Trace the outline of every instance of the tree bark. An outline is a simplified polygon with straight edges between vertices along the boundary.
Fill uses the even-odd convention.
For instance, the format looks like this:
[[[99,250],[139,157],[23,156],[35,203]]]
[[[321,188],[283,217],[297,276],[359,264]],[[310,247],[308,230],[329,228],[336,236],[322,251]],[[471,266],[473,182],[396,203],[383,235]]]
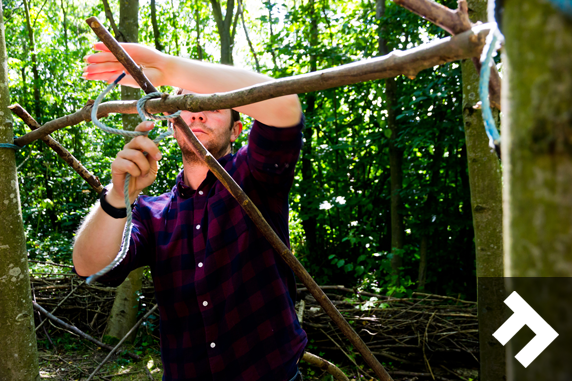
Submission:
[[[34,105],[34,109],[35,119],[40,123],[42,123],[41,106],[41,101],[40,84],[38,68],[37,61],[37,57],[35,47],[35,42],[34,35],[30,19],[30,15],[29,6],[28,0],[23,1],[26,19],[26,23],[28,32],[29,44],[29,49],[31,52],[31,60],[33,76],[33,85]]]
[[[540,283],[527,278],[519,289],[522,296],[558,332],[560,336],[527,369],[513,358],[530,338],[518,335],[508,342],[507,363],[507,379],[520,381],[539,380],[568,380],[572,372],[570,342],[568,338],[572,337],[572,326],[569,320],[572,313],[570,278],[572,274],[572,114],[569,109],[572,102],[572,21],[549,2],[538,0],[505,0],[504,5],[503,30],[506,40],[503,64],[506,71],[503,77],[503,102],[510,102],[502,117],[502,138],[504,181],[503,205],[505,277],[543,277]],[[547,292],[539,287],[557,277],[565,277],[560,288]]]
[[[137,316],[139,303],[138,292],[141,290],[143,269],[141,268],[131,272],[125,281],[117,288],[116,295],[110,316],[104,334],[104,342],[110,343],[114,344],[124,337],[137,321]],[[121,0],[120,5],[120,13],[119,30],[121,35],[129,42],[138,42],[138,16],[139,4],[138,0]],[[139,115],[126,115],[122,115],[123,125],[123,129],[133,131],[141,121]],[[140,90],[138,89],[125,86],[121,86],[121,96],[122,100],[132,100],[140,98]],[[127,341],[132,341],[135,335],[132,335]],[[126,143],[131,139],[125,138]]]
[[[504,297],[502,277],[503,273],[502,201],[502,173],[498,157],[489,147],[481,111],[474,108],[479,99],[478,91],[479,81],[479,74],[471,60],[463,60],[462,65],[463,105],[463,118],[466,142],[475,246],[478,290],[478,304],[480,359],[480,381],[501,381],[505,379],[504,347],[496,340],[491,339],[492,333],[503,324],[503,303]],[[469,0],[469,15],[474,22],[487,20],[487,0]],[[483,277],[498,277],[495,280],[478,281]],[[497,116],[499,111],[493,110]],[[497,70],[494,66],[490,70]]]
[[[391,131],[391,136],[389,140],[391,205],[390,209],[391,219],[391,243],[392,255],[391,264],[393,272],[398,274],[403,263],[401,254],[404,244],[404,228],[403,215],[401,211],[402,207],[402,203],[400,193],[402,186],[402,167],[403,151],[396,143],[399,132],[399,128],[396,120],[397,94],[397,86],[394,78],[388,78],[386,81],[386,87],[385,91],[387,110],[387,116],[386,120],[387,126]],[[378,52],[380,56],[388,54],[387,41],[383,38],[384,28],[379,27]],[[376,5],[376,17],[378,21],[385,17],[385,0],[377,0]]]
[[[36,339],[27,257],[26,242],[21,209],[15,154],[12,149],[0,148],[0,208],[0,320],[0,380],[40,380]],[[8,66],[5,41],[2,4],[0,2],[0,83],[4,84],[0,89],[0,111],[4,117],[0,120],[0,143],[11,143],[14,135],[11,114],[8,108],[10,101],[8,87]]]
[[[220,63],[225,64],[232,65],[233,61],[232,52],[234,33],[231,33],[231,26],[233,25],[234,5],[234,0],[227,0],[226,14],[223,19],[220,0],[210,0],[210,1],[217,26],[217,30],[220,38],[221,46],[221,56]]]

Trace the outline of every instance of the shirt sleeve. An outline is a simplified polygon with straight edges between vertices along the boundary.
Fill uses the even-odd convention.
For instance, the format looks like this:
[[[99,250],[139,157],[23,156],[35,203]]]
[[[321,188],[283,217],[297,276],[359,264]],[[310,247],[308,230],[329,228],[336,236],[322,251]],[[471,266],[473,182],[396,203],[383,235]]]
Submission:
[[[132,211],[132,227],[129,248],[124,259],[120,262],[112,269],[107,273],[97,279],[97,282],[105,284],[114,287],[119,286],[126,279],[130,272],[138,268],[150,264],[150,250],[148,229],[146,227],[141,216],[144,212],[139,202],[136,202]],[[78,275],[81,279],[87,279],[87,277]],[[71,270],[77,274],[75,267]],[[118,252],[122,251],[122,246]]]
[[[249,136],[247,150],[247,154],[250,170],[256,180],[269,185],[279,187],[290,187],[294,176],[295,166],[299,158],[302,145],[302,130],[304,126],[304,117],[301,115],[301,120],[296,126],[284,128],[279,128],[266,125],[255,120]]]

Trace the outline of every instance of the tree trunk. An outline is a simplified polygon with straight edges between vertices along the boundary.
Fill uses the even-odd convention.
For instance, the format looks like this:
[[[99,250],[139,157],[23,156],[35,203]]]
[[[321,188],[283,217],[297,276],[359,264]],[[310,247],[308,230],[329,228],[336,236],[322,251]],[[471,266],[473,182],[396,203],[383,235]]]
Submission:
[[[395,108],[397,101],[397,86],[394,78],[385,79],[386,87],[385,91],[387,108],[387,116],[386,120],[387,126],[391,131],[391,135],[389,145],[390,160],[391,202],[391,246],[393,255],[391,261],[392,271],[399,274],[399,270],[402,266],[402,259],[400,251],[404,245],[404,227],[403,216],[400,212],[402,205],[400,193],[402,186],[402,164],[403,150],[396,145],[399,130],[397,125]],[[378,52],[380,56],[388,54],[387,43],[383,37],[384,28],[379,27]],[[381,20],[385,15],[385,0],[376,0],[376,19]]]
[[[138,294],[141,288],[143,271],[143,268],[132,271],[127,279],[117,288],[116,295],[110,316],[105,330],[104,341],[108,343],[113,344],[120,340],[136,324],[139,302]],[[127,39],[127,42],[138,42],[138,11],[139,7],[138,0],[122,0],[120,3],[120,18],[119,27],[120,35]],[[124,114],[122,116],[124,130],[133,130],[141,121],[137,114],[132,115]],[[121,86],[121,100],[131,100],[140,98],[140,89],[137,89],[125,86]],[[127,340],[132,341],[135,336],[135,333]]]
[[[65,0],[61,0],[61,6],[63,14],[63,21],[64,41],[65,49],[66,53],[67,53],[69,49],[68,46],[68,42],[67,23],[67,18],[66,5],[64,1]]]
[[[304,132],[305,139],[302,150],[302,171],[303,187],[311,188],[315,185],[314,180],[313,161],[312,163],[313,151],[312,142],[314,130],[313,125],[313,119],[315,111],[315,107],[316,97],[314,92],[306,94],[306,105],[305,116],[307,121]],[[312,200],[303,196],[301,204],[301,210],[302,214],[308,216],[301,222],[305,235],[307,252],[312,255],[317,255],[319,251],[317,241],[317,217],[314,215],[315,211],[310,205]],[[318,22],[315,10],[314,0],[310,0],[308,5],[309,9],[310,27],[310,45],[312,48],[318,45]],[[317,69],[317,56],[314,54],[310,54],[310,72],[315,72]]]
[[[142,287],[142,280],[144,268],[140,268],[131,272],[125,281],[117,288],[114,303],[108,319],[108,322],[105,330],[103,342],[114,345],[125,336],[128,332],[135,324],[137,320],[138,307],[139,303],[138,296]],[[125,341],[132,342],[136,335],[136,331]]]
[[[522,283],[518,293],[561,335],[527,368],[515,361],[514,356],[530,338],[518,335],[508,343],[507,366],[507,379],[520,381],[537,380],[569,380],[572,374],[570,343],[572,328],[570,321],[572,313],[570,278],[572,274],[572,112],[572,21],[549,2],[538,0],[506,0],[504,7],[503,30],[506,40],[503,63],[506,70],[503,81],[503,102],[509,102],[508,107],[503,109],[502,144],[504,176],[504,220],[506,277],[543,277],[536,282],[531,278],[512,280]],[[543,285],[556,281],[555,277],[563,277],[561,287],[545,292]]]
[[[464,60],[462,64],[463,104],[463,117],[466,141],[470,190],[476,257],[479,330],[480,360],[480,381],[500,381],[505,379],[504,347],[496,340],[492,338],[492,333],[503,324],[503,303],[504,297],[502,276],[503,272],[502,201],[502,175],[499,161],[496,154],[489,147],[481,111],[473,108],[479,100],[478,86],[480,78],[471,60]],[[468,0],[469,14],[472,22],[487,21],[487,0]],[[478,281],[484,277],[489,278],[498,277],[484,281]],[[493,66],[490,70],[496,70]]]
[[[273,5],[271,1],[268,1],[268,6],[267,4],[268,10],[269,21],[270,43],[270,51],[272,59],[273,65],[274,65],[273,70],[275,71],[278,69],[275,51],[274,48],[274,36],[272,24],[272,11]],[[314,4],[312,1],[312,9],[314,9]]]
[[[196,1],[194,4],[195,10],[194,9],[194,14],[196,30],[196,46],[197,50],[198,60],[202,60],[203,58],[203,50],[200,43],[201,31],[200,5],[200,2]]]
[[[33,75],[33,83],[34,105],[34,113],[35,118],[38,123],[42,124],[41,109],[41,103],[40,84],[36,53],[35,46],[35,42],[34,35],[30,19],[30,14],[28,0],[23,1],[26,19],[26,23],[28,32],[29,42],[29,49],[31,52],[31,59]]]
[[[156,9],[156,2],[155,0],[151,0],[150,6],[151,10],[151,17],[153,29],[154,40],[155,44],[155,48],[160,51],[163,51],[163,47],[161,43],[160,42],[160,34],[157,22]]]
[[[220,0],[209,0],[212,6],[213,12],[217,26],[217,30],[220,38],[221,48],[221,56],[220,63],[231,65],[233,64],[232,49],[233,46],[234,32],[231,31],[231,27],[236,24],[233,17],[234,13],[234,0],[227,0],[226,14],[223,19]]]
[[[422,226],[421,228],[423,232],[420,244],[420,260],[418,274],[418,289],[424,289],[425,285],[428,261],[427,254],[428,251],[429,237],[433,237],[433,241],[440,239],[434,236],[432,227],[433,221],[432,215],[438,215],[437,207],[438,203],[438,199],[434,192],[430,192],[427,197],[423,206],[422,217]],[[436,189],[439,181],[441,164],[444,153],[444,146],[440,142],[442,138],[442,134],[437,130],[434,147],[434,152],[431,164],[431,177],[428,186],[429,189]],[[439,116],[435,115],[435,119],[439,120]],[[435,128],[439,128],[437,122]]]
[[[0,204],[0,326],[0,381],[19,380],[40,380],[38,362],[38,358],[28,267],[25,236],[20,201],[15,155],[12,149],[0,148],[0,200],[4,200]],[[4,116],[0,122],[0,143],[11,143],[14,137],[11,113],[8,107],[10,103],[8,87],[7,57],[5,42],[2,4],[0,4],[0,81],[5,86],[0,87],[0,110]]]

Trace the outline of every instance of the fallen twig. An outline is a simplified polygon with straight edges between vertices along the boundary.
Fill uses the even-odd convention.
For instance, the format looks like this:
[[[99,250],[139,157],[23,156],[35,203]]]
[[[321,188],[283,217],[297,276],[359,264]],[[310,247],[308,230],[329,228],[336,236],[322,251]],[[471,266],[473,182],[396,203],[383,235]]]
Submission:
[[[90,381],[111,356],[123,343],[127,339],[142,323],[148,317],[159,307],[156,305],[142,317],[129,331],[117,344],[109,353],[107,356],[92,373],[89,377],[87,381]]]

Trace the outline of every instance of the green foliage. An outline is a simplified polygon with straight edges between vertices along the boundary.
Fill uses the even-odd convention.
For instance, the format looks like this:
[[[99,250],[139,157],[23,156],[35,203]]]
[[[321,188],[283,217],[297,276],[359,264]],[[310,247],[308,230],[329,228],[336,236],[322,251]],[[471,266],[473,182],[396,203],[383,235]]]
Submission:
[[[400,130],[396,143],[403,151],[403,188],[401,192],[406,233],[404,250],[392,253],[390,231],[389,130],[386,125],[387,109],[384,81],[371,81],[299,96],[304,107],[315,101],[315,110],[306,113],[306,148],[298,166],[291,193],[290,214],[291,245],[295,254],[319,283],[345,284],[396,295],[408,294],[417,287],[421,236],[429,237],[427,288],[433,292],[461,294],[474,298],[474,251],[466,157],[461,117],[460,68],[456,63],[423,71],[414,79],[397,77],[397,120]],[[313,14],[307,1],[248,2],[245,14],[249,34],[260,61],[262,72],[277,78],[307,73],[314,58],[318,70],[328,68],[378,55],[378,35],[381,27],[389,49],[407,49],[445,34],[437,27],[388,1],[385,19],[377,22],[374,2],[332,0],[315,2]],[[83,20],[93,14],[105,21],[101,1],[59,2],[48,0],[47,6],[34,2],[31,7],[41,87],[40,115],[33,115],[41,124],[80,109],[103,90],[104,84],[81,79],[84,56],[92,52],[91,47],[96,39]],[[96,195],[85,182],[41,142],[32,143],[30,158],[25,161],[28,150],[18,152],[21,200],[30,258],[70,263],[73,234],[96,200]],[[166,53],[213,61],[218,59],[218,34],[207,2],[183,0],[157,3],[160,39]],[[4,1],[12,103],[17,102],[33,114],[34,106],[31,54],[23,9],[15,1]],[[122,138],[103,134],[90,123],[84,123],[51,134],[105,184],[110,182],[110,163],[123,145]],[[158,179],[147,192],[157,195],[170,190],[181,167],[181,154],[174,139],[160,143],[163,154]],[[142,3],[140,9],[140,41],[154,47],[149,4]],[[235,62],[255,66],[239,22],[235,50]],[[304,224],[315,220],[317,248],[310,253]],[[401,255],[403,260],[402,278],[390,272],[391,255]],[[26,134],[26,127],[15,117],[15,135]],[[312,41],[310,17],[316,17],[318,35]],[[110,116],[104,120],[111,125],[120,126],[119,116]],[[138,336],[137,346],[152,342],[151,336]],[[273,37],[269,31],[268,9],[272,5]],[[246,131],[235,144],[235,150],[246,143]],[[312,175],[305,178],[302,169],[305,162]],[[116,90],[107,100],[120,98]],[[117,16],[118,3],[110,2]],[[245,126],[249,126],[249,119],[244,117]],[[201,36],[197,41],[197,25]]]

